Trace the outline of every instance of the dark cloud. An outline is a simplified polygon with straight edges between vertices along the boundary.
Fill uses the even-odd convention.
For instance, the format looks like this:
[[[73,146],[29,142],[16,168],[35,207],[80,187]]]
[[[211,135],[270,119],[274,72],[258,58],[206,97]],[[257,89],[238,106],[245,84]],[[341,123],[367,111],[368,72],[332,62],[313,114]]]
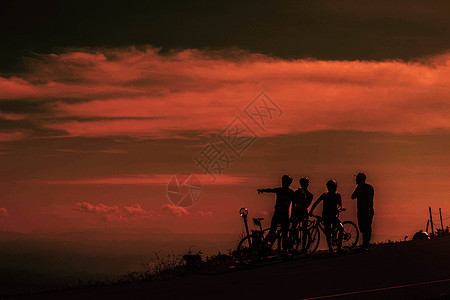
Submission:
[[[27,99],[12,99],[8,100],[8,99],[3,100],[3,98],[0,102],[0,112],[9,113],[15,113],[19,114],[24,113],[30,114],[51,112],[51,111],[45,102],[34,101]]]
[[[407,59],[439,53],[450,47],[450,1],[368,1],[219,1],[174,1],[158,0],[146,2],[138,1],[67,1],[45,0],[41,1],[3,0],[0,9],[0,34],[2,38],[1,65],[4,72],[18,64],[18,57],[35,52],[51,52],[59,47],[140,45],[145,44],[160,46],[165,50],[180,48],[200,48],[219,49],[237,46],[251,51],[288,58],[314,57],[321,59],[375,59],[398,58]]]
[[[10,120],[4,119],[0,117],[0,129],[3,130],[9,130],[28,129],[34,129],[35,127],[32,123],[26,120]]]
[[[56,117],[43,118],[43,120],[48,121],[58,122],[77,121],[81,122],[100,121],[117,121],[136,120],[151,120],[166,119],[163,117],[74,117],[76,116],[68,117],[58,117],[54,116]]]

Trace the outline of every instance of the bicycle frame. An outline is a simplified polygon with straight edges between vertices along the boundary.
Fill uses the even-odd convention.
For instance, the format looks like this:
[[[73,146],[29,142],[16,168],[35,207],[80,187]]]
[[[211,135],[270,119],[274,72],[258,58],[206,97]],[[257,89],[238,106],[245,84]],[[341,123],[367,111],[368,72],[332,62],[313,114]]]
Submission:
[[[321,217],[319,216],[313,215],[314,219],[314,221],[311,221],[311,225],[308,225],[308,228],[319,228],[325,235],[325,230],[323,226],[323,222]]]
[[[320,228],[321,231],[325,234],[326,234],[326,229],[325,231],[324,225],[323,218],[319,216],[313,215],[313,216],[315,219],[316,220],[312,222],[312,225],[308,225],[308,228],[316,227]],[[341,222],[338,217],[339,223],[341,226],[342,228],[342,222]]]
[[[339,250],[340,249],[342,245],[342,239],[343,227],[342,223],[339,218],[339,211],[336,217],[339,222],[339,228],[338,228],[333,224],[332,223],[331,231],[329,233],[325,228],[322,216],[312,215],[315,219],[308,227],[309,230],[312,231],[316,228],[317,228],[319,232],[318,234],[320,234],[320,230],[326,238],[327,239],[327,243],[329,247],[333,246],[337,246]]]
[[[260,220],[259,220],[257,225],[254,221],[254,225],[259,227],[259,229],[249,231],[251,232],[251,236],[260,238],[260,242],[265,243],[266,243],[265,239],[267,235],[267,232],[270,231],[271,227],[270,227],[263,229]],[[282,234],[280,225],[277,225],[277,228],[275,234],[275,241],[280,239],[280,238]],[[275,243],[274,241],[274,243],[269,246],[272,247]],[[247,232],[247,236],[249,236],[248,231]],[[254,241],[248,241],[252,243]]]

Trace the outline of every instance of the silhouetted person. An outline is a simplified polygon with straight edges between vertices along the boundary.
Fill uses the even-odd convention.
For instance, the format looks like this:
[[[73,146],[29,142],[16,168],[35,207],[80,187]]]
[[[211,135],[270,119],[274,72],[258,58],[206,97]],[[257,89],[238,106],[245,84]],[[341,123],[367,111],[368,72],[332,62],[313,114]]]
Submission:
[[[278,225],[281,225],[281,229],[283,238],[284,241],[288,233],[289,227],[289,209],[292,202],[294,198],[294,191],[290,187],[293,180],[289,175],[283,175],[282,178],[282,187],[276,188],[258,189],[258,193],[276,193],[276,201],[274,213],[272,218],[269,232],[264,240],[272,245],[275,239],[275,235],[276,231]],[[282,246],[285,248],[285,245]]]
[[[356,177],[356,182],[357,186],[351,197],[353,199],[357,199],[357,214],[359,229],[362,234],[363,242],[362,249],[367,251],[370,242],[372,229],[371,227],[374,214],[373,203],[374,194],[374,190],[371,185],[366,183],[366,175],[363,173],[358,173]]]
[[[322,215],[324,227],[326,235],[326,239],[328,247],[330,252],[333,252],[331,241],[331,236],[332,232],[331,230],[332,226],[339,230],[339,237],[342,233],[342,226],[338,218],[338,213],[342,206],[342,202],[341,195],[337,191],[337,182],[333,180],[329,180],[326,184],[328,191],[327,193],[323,193],[316,201],[313,205],[311,209],[310,214],[312,214],[316,206],[323,200],[323,208]],[[341,246],[339,242],[338,244],[339,251]]]
[[[302,227],[306,228],[308,220],[308,209],[311,204],[313,199],[313,195],[308,189],[309,183],[309,179],[303,176],[299,181],[301,188],[296,189],[294,196],[294,200],[292,204],[291,217],[293,221],[293,227],[296,227],[300,223],[302,223]]]

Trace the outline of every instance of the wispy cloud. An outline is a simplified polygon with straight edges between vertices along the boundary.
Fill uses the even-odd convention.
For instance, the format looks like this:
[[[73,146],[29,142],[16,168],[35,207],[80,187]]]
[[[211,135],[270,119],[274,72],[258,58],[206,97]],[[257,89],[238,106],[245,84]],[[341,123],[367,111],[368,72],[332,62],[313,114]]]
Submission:
[[[97,204],[92,204],[88,202],[79,202],[74,205],[73,210],[77,212],[84,213],[88,213],[98,215],[101,219],[106,221],[123,222],[128,223],[130,220],[130,218],[142,217],[146,218],[150,216],[150,213],[146,211],[138,204],[127,206],[129,205],[124,205],[120,207],[116,205],[112,206],[109,206],[101,203]]]
[[[197,211],[195,214],[199,216],[206,217],[211,217],[213,216],[213,212],[211,211],[205,211],[199,210],[201,211]]]
[[[125,175],[121,177],[107,177],[85,178],[62,180],[33,180],[33,182],[44,184],[48,184],[87,185],[95,184],[100,185],[164,185],[168,183],[171,178],[173,178],[174,174],[140,174],[136,175]],[[247,176],[238,176],[223,174],[217,177],[215,182],[212,182],[210,175],[200,174],[191,174],[198,178],[202,185],[207,184],[223,185],[239,183],[247,180]]]
[[[24,138],[25,134],[22,132],[3,132],[5,133],[0,132],[0,142],[14,141],[19,140],[23,138]]]
[[[115,214],[119,212],[119,210],[118,206],[108,206],[103,204],[93,205],[87,202],[81,202],[75,204],[74,209],[76,211],[92,213],[98,214],[96,213],[105,214]]]
[[[128,206],[124,205],[123,207],[124,211],[128,213],[130,215],[146,215],[147,213],[146,211],[141,208],[140,204],[137,204],[133,206]]]
[[[185,208],[177,206],[170,204],[165,204],[160,207],[164,214],[170,215],[177,216],[177,217],[190,215],[190,214]]]
[[[153,210],[143,209],[140,204],[128,205],[114,205],[110,206],[101,203],[95,204],[88,202],[78,202],[72,207],[74,212],[94,215],[99,219],[104,221],[123,222],[128,223],[139,220],[156,221],[162,221],[173,216],[178,217],[186,216],[195,217],[213,217],[213,211],[208,211],[200,210],[194,213],[191,213],[184,208],[167,203],[160,206],[159,209]],[[39,214],[55,214],[61,216],[61,212],[50,212],[40,211]],[[0,208],[0,216],[2,211]]]

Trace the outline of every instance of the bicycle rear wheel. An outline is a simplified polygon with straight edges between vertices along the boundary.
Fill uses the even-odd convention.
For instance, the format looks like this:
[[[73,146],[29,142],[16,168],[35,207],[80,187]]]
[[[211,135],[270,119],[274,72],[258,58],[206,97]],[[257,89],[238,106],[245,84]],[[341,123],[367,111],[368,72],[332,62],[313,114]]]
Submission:
[[[355,223],[351,221],[345,221],[341,223],[343,227],[342,240],[342,248],[346,249],[350,249],[354,248],[357,244],[359,237],[359,231]]]
[[[263,247],[263,242],[260,236],[254,235],[250,235],[245,237],[239,242],[237,249],[237,256],[244,258],[248,258],[257,257],[262,253]]]

